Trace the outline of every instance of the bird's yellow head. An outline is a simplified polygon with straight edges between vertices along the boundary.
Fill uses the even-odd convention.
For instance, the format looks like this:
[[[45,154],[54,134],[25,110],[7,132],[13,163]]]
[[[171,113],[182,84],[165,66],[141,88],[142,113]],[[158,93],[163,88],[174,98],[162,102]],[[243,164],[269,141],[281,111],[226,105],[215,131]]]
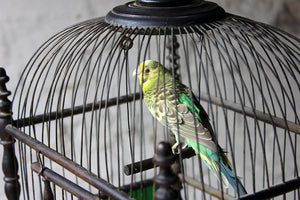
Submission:
[[[137,69],[133,72],[133,76],[137,76],[139,80],[140,85],[142,85],[143,89],[143,91],[145,91],[150,88],[156,87],[163,82],[165,75],[165,80],[169,77],[170,73],[169,71],[162,66],[159,62],[151,60],[145,60],[147,61],[141,63]]]

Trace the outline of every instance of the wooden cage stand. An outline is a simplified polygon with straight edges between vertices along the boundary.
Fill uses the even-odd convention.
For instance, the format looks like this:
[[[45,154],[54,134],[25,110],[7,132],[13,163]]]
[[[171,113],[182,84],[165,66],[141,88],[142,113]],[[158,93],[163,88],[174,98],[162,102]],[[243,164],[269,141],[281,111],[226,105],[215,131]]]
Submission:
[[[5,128],[7,124],[11,123],[12,120],[11,101],[9,101],[7,97],[12,93],[7,90],[5,83],[9,81],[9,77],[6,74],[5,70],[2,68],[0,68],[0,140],[0,144],[2,144],[4,148],[3,150],[3,154],[2,167],[4,176],[5,188],[5,193],[8,200],[14,200],[19,199],[20,193],[20,185],[18,179],[19,179],[18,172],[18,165],[15,153],[14,145],[15,141],[13,137],[6,133]]]
[[[154,178],[154,182],[160,187],[155,193],[155,199],[158,200],[167,200],[171,199],[173,200],[177,200],[181,199],[179,191],[173,187],[176,183],[177,185],[180,181],[177,175],[172,171],[171,166],[175,161],[175,156],[173,155],[170,143],[164,142],[160,142],[157,146],[156,153],[153,159],[153,162],[157,165],[159,165],[160,170],[158,176],[157,174]]]

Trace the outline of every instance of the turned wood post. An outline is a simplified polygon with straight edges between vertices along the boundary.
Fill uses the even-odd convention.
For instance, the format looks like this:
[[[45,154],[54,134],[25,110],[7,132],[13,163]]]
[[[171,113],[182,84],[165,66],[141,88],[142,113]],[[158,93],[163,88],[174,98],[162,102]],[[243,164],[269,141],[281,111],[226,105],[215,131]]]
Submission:
[[[0,144],[2,144],[4,148],[3,151],[2,168],[4,176],[5,188],[5,193],[8,200],[12,200],[19,199],[20,191],[20,185],[18,181],[18,167],[17,160],[15,154],[14,144],[15,140],[10,135],[6,133],[5,128],[7,124],[11,123],[12,116],[11,105],[11,101],[9,101],[7,97],[12,93],[6,89],[5,83],[8,82],[9,78],[6,74],[5,70],[2,68],[0,68]]]
[[[159,188],[155,193],[155,199],[158,200],[177,200],[181,199],[180,195],[178,190],[174,188],[174,185],[179,183],[180,181],[177,175],[172,171],[171,166],[175,161],[175,156],[173,155],[170,143],[164,142],[160,142],[157,147],[155,157],[154,155],[153,162],[157,165],[159,165],[160,170],[158,176],[157,174],[154,178],[154,182],[159,186]]]

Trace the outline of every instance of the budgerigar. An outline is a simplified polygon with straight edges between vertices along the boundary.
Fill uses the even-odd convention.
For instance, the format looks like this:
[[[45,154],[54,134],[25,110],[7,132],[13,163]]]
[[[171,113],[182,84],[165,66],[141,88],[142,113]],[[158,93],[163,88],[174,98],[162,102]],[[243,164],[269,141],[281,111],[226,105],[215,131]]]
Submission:
[[[168,126],[168,127],[174,134],[177,140],[177,144],[185,140],[188,146],[192,147],[199,154],[201,158],[211,171],[218,177],[220,176],[220,172],[221,170],[222,182],[226,188],[229,182],[237,193],[237,187],[239,190],[239,194],[242,195],[246,194],[246,191],[238,178],[236,178],[231,169],[231,165],[223,150],[215,142],[213,136],[214,133],[209,121],[208,115],[188,87],[173,78],[172,74],[158,62],[151,60],[147,60],[139,65],[138,69],[133,72],[133,75],[138,77],[139,82],[142,87],[145,103],[154,117],[161,123]],[[180,142],[177,136],[178,130],[180,135]]]

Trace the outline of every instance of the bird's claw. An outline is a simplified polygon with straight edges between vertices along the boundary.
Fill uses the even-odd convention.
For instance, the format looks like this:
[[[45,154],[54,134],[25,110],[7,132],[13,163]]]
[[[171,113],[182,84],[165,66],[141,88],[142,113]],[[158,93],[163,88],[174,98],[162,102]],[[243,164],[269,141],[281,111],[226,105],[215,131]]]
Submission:
[[[179,144],[177,141],[172,147],[172,150],[173,154],[180,154],[180,150],[182,150],[188,148],[188,144],[185,144],[182,148],[178,148]]]
[[[172,151],[174,155],[177,154],[178,150],[178,143],[176,142],[172,147]]]

